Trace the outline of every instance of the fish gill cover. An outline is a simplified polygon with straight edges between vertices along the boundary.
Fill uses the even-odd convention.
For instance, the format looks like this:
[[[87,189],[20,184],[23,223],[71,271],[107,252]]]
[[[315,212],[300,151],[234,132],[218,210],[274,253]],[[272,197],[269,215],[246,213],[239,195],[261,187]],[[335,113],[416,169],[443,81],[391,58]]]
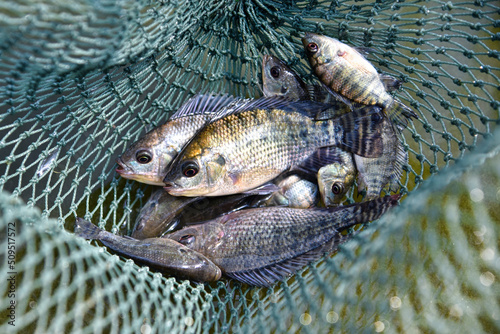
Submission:
[[[283,332],[288,331],[427,332],[486,331],[500,331],[498,216],[500,177],[498,151],[500,25],[500,9],[496,1],[233,1],[84,1],[68,3],[61,1],[1,1],[0,6],[0,238],[1,273],[0,332],[190,332]],[[199,92],[220,92],[242,97],[261,97],[261,64],[263,54],[277,55],[310,84],[313,80],[300,39],[308,31],[336,38],[350,45],[374,49],[367,57],[378,70],[405,82],[394,96],[418,114],[401,133],[409,159],[400,180],[399,192],[406,195],[399,209],[389,213],[346,244],[336,256],[316,262],[287,281],[266,289],[252,288],[228,280],[207,284],[197,284],[155,273],[75,237],[72,232],[75,216],[81,216],[114,233],[129,231],[150,190],[148,186],[119,178],[114,160],[133,142],[152,128],[163,123],[188,98]],[[15,248],[15,263],[9,256]]]

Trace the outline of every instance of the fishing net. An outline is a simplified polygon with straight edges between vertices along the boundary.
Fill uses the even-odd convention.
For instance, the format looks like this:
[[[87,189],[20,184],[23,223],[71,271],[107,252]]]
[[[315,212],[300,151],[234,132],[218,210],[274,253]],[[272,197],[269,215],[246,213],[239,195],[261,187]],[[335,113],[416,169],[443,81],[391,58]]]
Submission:
[[[274,1],[266,0],[188,1],[84,0],[77,2],[20,0],[13,2],[0,0],[0,236],[0,266],[1,270],[0,333],[109,332],[113,333],[268,332],[299,331],[309,333],[341,331],[350,332],[500,332],[499,277],[500,273],[499,244],[500,161],[499,102],[500,8],[496,1]],[[73,235],[75,216],[83,217],[114,233],[127,234],[152,187],[120,178],[115,171],[115,158],[149,129],[162,123],[189,97],[200,92],[223,92],[242,97],[261,97],[261,55],[270,53],[284,60],[308,82],[314,82],[299,39],[306,30],[338,38],[351,45],[373,48],[368,58],[382,73],[393,75],[405,83],[394,95],[420,115],[402,133],[409,159],[400,182],[400,192],[405,195],[400,206],[366,228],[335,255],[312,264],[288,280],[269,288],[254,288],[226,279],[210,284],[198,284],[153,272]]]

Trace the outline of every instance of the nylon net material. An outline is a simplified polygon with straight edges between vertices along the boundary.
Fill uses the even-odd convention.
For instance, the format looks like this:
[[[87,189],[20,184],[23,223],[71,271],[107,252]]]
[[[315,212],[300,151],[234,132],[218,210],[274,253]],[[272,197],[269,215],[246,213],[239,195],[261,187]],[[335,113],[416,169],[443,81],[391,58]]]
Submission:
[[[500,201],[499,114],[499,71],[500,9],[496,1],[244,1],[82,1],[69,3],[57,0],[8,2],[0,0],[0,206],[1,332],[110,332],[114,333],[183,332],[314,332],[455,332],[500,331],[498,205]],[[253,288],[225,279],[213,284],[199,284],[162,276],[72,235],[75,216],[82,216],[115,233],[127,233],[152,188],[117,176],[114,159],[149,129],[163,123],[189,97],[198,92],[223,92],[242,97],[260,97],[262,54],[273,54],[284,60],[309,82],[313,80],[299,37],[308,30],[340,39],[352,45],[374,48],[368,59],[382,72],[404,80],[403,88],[394,94],[419,114],[402,133],[409,160],[401,179],[400,192],[407,195],[399,207],[372,224],[334,255],[312,264],[291,278],[268,289]],[[15,225],[16,262],[11,269],[8,250],[11,227]],[[10,324],[10,301],[15,299],[15,327]],[[15,272],[15,296],[11,297],[10,277]]]

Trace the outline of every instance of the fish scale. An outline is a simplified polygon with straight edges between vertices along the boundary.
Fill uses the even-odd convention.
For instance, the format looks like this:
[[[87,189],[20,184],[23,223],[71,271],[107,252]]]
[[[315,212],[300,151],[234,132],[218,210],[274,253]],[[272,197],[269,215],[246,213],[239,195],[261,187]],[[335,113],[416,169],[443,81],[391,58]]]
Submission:
[[[297,209],[282,207],[273,207],[249,209],[231,213],[205,223],[188,227],[168,235],[169,238],[184,244],[191,249],[204,255],[219,267],[228,276],[257,285],[269,285],[276,281],[294,273],[309,262],[336,248],[335,241],[345,240],[340,232],[352,226],[376,219],[397,203],[400,195],[393,195],[362,203],[357,203],[330,209]]]

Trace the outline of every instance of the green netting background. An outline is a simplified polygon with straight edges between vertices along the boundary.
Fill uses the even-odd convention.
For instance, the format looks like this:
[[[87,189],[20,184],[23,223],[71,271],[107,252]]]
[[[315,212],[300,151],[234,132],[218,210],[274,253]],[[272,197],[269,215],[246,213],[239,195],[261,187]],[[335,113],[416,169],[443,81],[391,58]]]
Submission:
[[[59,0],[0,2],[0,236],[0,333],[91,332],[132,333],[168,332],[340,332],[500,332],[499,242],[500,165],[499,94],[500,4],[496,1],[272,1],[266,0],[188,1],[82,0],[71,3]],[[407,194],[399,208],[375,222],[334,256],[309,266],[292,278],[269,289],[250,288],[228,280],[206,285],[161,276],[72,235],[75,214],[84,217],[115,233],[125,233],[132,228],[137,213],[152,188],[118,177],[113,160],[149,129],[164,122],[188,97],[199,92],[222,92],[245,97],[260,97],[262,55],[269,52],[285,60],[307,80],[312,80],[299,37],[306,30],[342,39],[354,46],[367,46],[377,50],[368,57],[381,72],[396,76],[406,82],[396,96],[420,115],[402,134],[410,158],[401,180],[401,192]],[[8,325],[8,271],[8,223],[16,223],[16,327]]]

